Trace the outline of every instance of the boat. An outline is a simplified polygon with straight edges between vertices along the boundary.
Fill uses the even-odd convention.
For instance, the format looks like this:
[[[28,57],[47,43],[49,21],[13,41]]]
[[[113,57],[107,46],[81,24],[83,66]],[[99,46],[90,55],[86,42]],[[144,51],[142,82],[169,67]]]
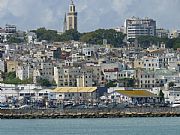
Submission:
[[[172,103],[171,107],[180,107],[180,100],[176,100]]]

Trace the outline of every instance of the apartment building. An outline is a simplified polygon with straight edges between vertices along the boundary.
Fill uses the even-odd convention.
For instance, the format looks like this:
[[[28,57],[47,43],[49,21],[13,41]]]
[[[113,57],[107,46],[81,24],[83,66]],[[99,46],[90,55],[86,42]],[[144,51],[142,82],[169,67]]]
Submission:
[[[133,17],[125,20],[125,25],[127,37],[127,39],[136,38],[139,36],[155,36],[156,34],[156,21],[152,19],[146,18],[142,19],[137,17]]]

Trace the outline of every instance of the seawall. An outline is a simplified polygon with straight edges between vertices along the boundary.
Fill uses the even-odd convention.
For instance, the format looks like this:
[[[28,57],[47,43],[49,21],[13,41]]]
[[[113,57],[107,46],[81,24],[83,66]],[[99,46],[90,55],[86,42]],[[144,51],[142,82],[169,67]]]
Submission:
[[[0,110],[0,119],[58,119],[77,118],[114,118],[133,117],[180,117],[180,108],[130,108],[126,109],[101,109],[95,110],[91,109],[85,110],[87,109],[75,110],[67,110],[51,109],[29,110]]]

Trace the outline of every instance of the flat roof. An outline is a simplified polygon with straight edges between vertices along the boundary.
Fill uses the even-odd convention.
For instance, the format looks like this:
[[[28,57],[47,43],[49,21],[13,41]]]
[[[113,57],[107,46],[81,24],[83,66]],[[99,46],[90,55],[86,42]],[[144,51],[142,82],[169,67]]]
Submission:
[[[59,87],[55,89],[51,92],[62,93],[91,93],[97,90],[97,87]]]
[[[119,90],[115,91],[123,95],[130,97],[158,97],[158,96],[148,91],[144,90]]]

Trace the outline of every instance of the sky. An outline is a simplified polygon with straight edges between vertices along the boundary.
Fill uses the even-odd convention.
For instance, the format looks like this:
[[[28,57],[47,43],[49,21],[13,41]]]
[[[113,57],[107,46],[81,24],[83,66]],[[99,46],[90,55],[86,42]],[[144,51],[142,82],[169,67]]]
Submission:
[[[151,18],[157,21],[157,26],[161,28],[169,29],[171,30],[180,29],[180,0],[74,0],[78,14],[78,31],[85,32],[92,31],[99,28],[114,28],[122,26],[124,23],[125,19],[134,16],[142,18],[147,17]],[[15,24],[19,29],[24,30],[28,30],[35,29],[41,27],[45,27],[48,29],[52,29],[62,31],[63,27],[63,23],[65,12],[68,12],[68,8],[71,0],[0,0],[0,27],[4,27],[6,23],[7,24]]]

